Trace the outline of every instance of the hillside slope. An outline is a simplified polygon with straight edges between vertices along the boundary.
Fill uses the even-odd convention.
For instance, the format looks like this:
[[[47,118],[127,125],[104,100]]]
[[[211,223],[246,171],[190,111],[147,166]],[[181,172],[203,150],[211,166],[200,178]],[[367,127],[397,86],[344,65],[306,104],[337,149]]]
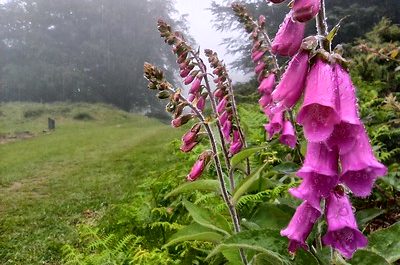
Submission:
[[[75,238],[74,227],[87,215],[98,214],[104,208],[112,204],[129,201],[135,194],[135,189],[142,179],[166,167],[172,158],[168,154],[167,143],[177,134],[175,130],[155,120],[127,113],[105,105],[75,104],[40,104],[15,103],[0,105],[0,135],[5,139],[13,139],[0,144],[0,264],[59,264],[60,247]],[[56,128],[54,132],[42,132],[47,126],[47,117],[56,118]],[[25,132],[29,137],[19,139],[20,132]]]

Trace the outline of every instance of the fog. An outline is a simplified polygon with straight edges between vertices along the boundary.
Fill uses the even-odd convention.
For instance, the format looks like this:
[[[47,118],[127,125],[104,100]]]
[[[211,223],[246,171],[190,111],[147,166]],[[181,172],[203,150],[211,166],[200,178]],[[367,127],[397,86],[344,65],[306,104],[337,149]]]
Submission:
[[[81,102],[104,102],[132,112],[147,110],[163,113],[164,105],[146,88],[147,84],[143,77],[143,65],[146,61],[162,67],[166,70],[166,76],[171,83],[178,84],[176,59],[169,46],[165,44],[158,34],[156,24],[158,19],[162,18],[169,22],[173,28],[191,36],[202,51],[206,48],[215,50],[228,65],[235,60],[237,69],[245,69],[251,72],[253,66],[249,59],[250,43],[243,31],[234,30],[230,27],[236,20],[229,8],[222,11],[218,8],[213,9],[214,17],[210,10],[212,0],[112,0],[39,0],[31,1],[9,0],[0,2],[0,78],[0,102],[23,101],[46,102],[64,101]],[[355,1],[350,10],[346,1],[327,1],[328,8],[334,13],[328,14],[330,25],[334,25],[340,19],[351,13],[334,41],[341,42],[351,42],[372,28],[384,15],[392,19],[395,23],[399,21],[399,9],[391,6],[399,5],[400,1],[390,0],[391,5],[380,5],[378,0]],[[272,31],[277,29],[288,9],[286,4],[270,6],[263,0],[247,1],[255,17],[263,13],[267,18],[268,26]],[[248,75],[228,67],[233,81],[244,81],[249,79]],[[231,37],[231,48],[221,44],[226,37]],[[225,30],[224,32],[216,31],[216,25]],[[243,54],[231,55],[235,49]],[[229,1],[217,0],[218,5]],[[310,29],[314,30],[311,22]]]
[[[226,52],[226,47],[222,43],[224,38],[234,36],[238,38],[244,38],[232,32],[218,32],[212,22],[213,18],[212,14],[210,10],[212,0],[196,1],[198,0],[176,0],[176,8],[181,15],[186,15],[188,20],[189,28],[189,32],[194,38],[201,48],[208,48],[217,52],[220,58],[225,60],[224,61],[228,64],[235,60],[235,56]],[[248,80],[249,76],[240,71],[230,69],[229,72],[234,82],[242,82]],[[224,0],[217,0],[215,3],[224,4]]]

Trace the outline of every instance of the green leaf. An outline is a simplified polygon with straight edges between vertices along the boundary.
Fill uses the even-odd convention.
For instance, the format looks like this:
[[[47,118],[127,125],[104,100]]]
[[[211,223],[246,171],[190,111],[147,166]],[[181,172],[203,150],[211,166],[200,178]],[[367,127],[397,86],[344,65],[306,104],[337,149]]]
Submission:
[[[349,16],[347,16],[343,18],[339,20],[339,21],[332,29],[327,36],[326,39],[331,43],[338,32],[340,28],[342,21],[348,17]]]
[[[182,202],[195,222],[203,226],[211,229],[225,234],[226,235],[230,235],[230,230],[231,232],[230,226],[227,220],[221,215],[217,213],[215,213],[208,209],[201,208],[196,205],[193,204],[186,200]]]
[[[232,200],[233,204],[236,204],[239,199],[243,194],[247,192],[250,187],[256,182],[257,182],[261,174],[261,173],[266,166],[268,164],[265,164],[256,170],[251,174],[244,179],[242,181],[235,190],[233,194]]]
[[[354,255],[352,259],[348,262],[353,265],[389,265],[389,263],[381,256],[377,254],[367,250],[358,250]]]
[[[236,168],[237,165],[241,162],[249,157],[258,151],[259,151],[266,148],[266,146],[258,146],[256,147],[251,147],[243,150],[233,156],[231,160],[231,164],[232,168]]]
[[[280,260],[272,259],[271,261],[271,257],[269,255],[262,253],[261,254],[255,255],[251,263],[253,265],[273,265],[277,264],[276,261],[279,265]]]
[[[276,265],[281,264],[285,264],[290,265],[290,263],[288,259],[279,255],[278,253],[269,250],[259,246],[255,245],[251,245],[243,243],[239,244],[224,244],[224,243],[219,245],[207,256],[206,261],[219,253],[228,250],[232,250],[236,249],[237,250],[240,248],[245,249],[252,250],[263,253],[264,254],[268,257],[268,259],[272,261],[272,264]]]
[[[229,265],[243,265],[239,252],[240,251],[236,248],[231,248],[233,249],[225,249],[221,251],[221,252],[228,262]]]
[[[398,222],[385,229],[380,230],[373,233],[369,236],[369,243],[368,250],[369,250],[383,257],[390,263],[392,263],[400,259],[400,222]]]
[[[278,260],[282,263],[276,263],[281,264],[287,263],[289,256],[287,253],[287,241],[285,238],[281,237],[279,231],[275,230],[267,229],[263,229],[261,230],[251,230],[243,231],[239,233],[233,235],[227,238],[210,253],[208,258],[226,249],[237,248],[239,247],[260,252],[268,255],[271,259]],[[280,253],[284,253],[287,255],[283,257]]]
[[[296,254],[295,259],[293,264],[296,265],[305,265],[303,264],[312,265],[319,265],[319,263],[316,257],[309,252],[302,249],[298,249],[296,252]]]
[[[166,244],[163,246],[166,247],[180,242],[189,241],[194,241],[192,240],[209,242],[218,243],[223,239],[223,235],[220,234],[213,231],[208,228],[203,226],[196,223],[193,223],[179,230],[177,233],[173,234]]]
[[[274,167],[273,170],[277,171],[281,173],[288,174],[294,173],[298,171],[299,167],[296,163],[287,161],[289,162],[284,162]]]
[[[360,227],[365,227],[365,226],[367,223],[385,212],[384,210],[376,208],[372,208],[368,209],[365,209],[357,212],[356,215],[357,222]]]
[[[216,180],[210,180],[204,179],[206,180],[199,180],[191,182],[187,182],[179,186],[167,194],[165,197],[166,198],[182,193],[194,191],[207,191],[214,192],[218,193],[220,190],[219,182]]]
[[[250,221],[255,223],[262,228],[267,228],[276,230],[280,230],[286,226],[287,226],[292,217],[294,213],[294,209],[286,205],[269,203],[264,203],[259,206],[257,210],[254,214],[250,219]]]

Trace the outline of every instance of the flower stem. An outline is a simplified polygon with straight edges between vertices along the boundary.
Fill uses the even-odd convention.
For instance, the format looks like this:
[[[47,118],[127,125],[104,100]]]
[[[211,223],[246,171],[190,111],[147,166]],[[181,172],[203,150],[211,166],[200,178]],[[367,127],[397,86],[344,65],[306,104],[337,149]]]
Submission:
[[[185,98],[184,96],[180,95],[181,100],[183,100],[195,113],[199,119],[203,124],[207,132],[208,136],[210,140],[212,150],[214,154],[213,158],[216,168],[218,178],[220,185],[221,193],[224,201],[228,208],[233,224],[234,228],[234,232],[237,233],[241,231],[240,223],[237,211],[231,201],[226,187],[226,183],[223,175],[221,162],[218,153],[217,145],[215,137],[213,132],[210,126],[206,121],[201,111]],[[240,254],[243,264],[247,265],[248,263],[243,250],[239,249]]]
[[[329,52],[331,52],[331,45],[330,41],[325,38],[328,34],[328,25],[326,20],[325,1],[326,0],[320,0],[321,2],[321,7],[319,12],[316,18],[316,25],[318,34],[321,38],[319,40],[319,46]]]
[[[213,95],[207,73],[206,67],[204,63],[197,53],[192,51],[191,53],[197,62],[201,72],[202,72],[206,87],[206,89],[209,95],[212,109],[213,113],[217,115],[217,106],[214,95]],[[230,171],[231,166],[226,142],[222,132],[222,128],[220,123],[218,119],[216,119],[216,123],[223,152],[223,154],[225,162],[227,169],[227,171]],[[230,179],[230,182],[231,189],[232,191],[235,186],[234,179]]]
[[[232,81],[229,77],[228,79],[228,84],[229,82],[228,90],[231,97],[231,104],[233,115],[235,119],[238,129],[241,141],[242,141],[244,148],[246,148],[248,147],[243,130],[240,123],[240,117],[239,119],[238,109],[236,103],[235,97],[234,97]],[[249,159],[246,159],[246,174],[249,175],[250,175],[251,171]]]

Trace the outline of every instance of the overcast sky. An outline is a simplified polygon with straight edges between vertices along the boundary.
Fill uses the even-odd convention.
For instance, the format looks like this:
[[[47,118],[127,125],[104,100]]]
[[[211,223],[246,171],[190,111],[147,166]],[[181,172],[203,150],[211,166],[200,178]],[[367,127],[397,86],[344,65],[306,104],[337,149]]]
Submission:
[[[224,34],[215,30],[212,26],[211,20],[213,18],[211,13],[208,9],[211,5],[212,0],[175,0],[176,4],[176,8],[181,15],[187,14],[187,19],[189,23],[189,27],[190,33],[195,39],[198,45],[200,45],[201,50],[208,48],[213,50],[217,52],[220,59],[224,59],[227,65],[233,60],[233,56],[225,54],[225,50],[223,45],[221,45],[223,38],[227,36],[227,33]],[[232,79],[235,81],[242,81],[247,80],[243,73],[235,71],[228,69]],[[216,2],[222,3],[222,0],[217,0]]]

